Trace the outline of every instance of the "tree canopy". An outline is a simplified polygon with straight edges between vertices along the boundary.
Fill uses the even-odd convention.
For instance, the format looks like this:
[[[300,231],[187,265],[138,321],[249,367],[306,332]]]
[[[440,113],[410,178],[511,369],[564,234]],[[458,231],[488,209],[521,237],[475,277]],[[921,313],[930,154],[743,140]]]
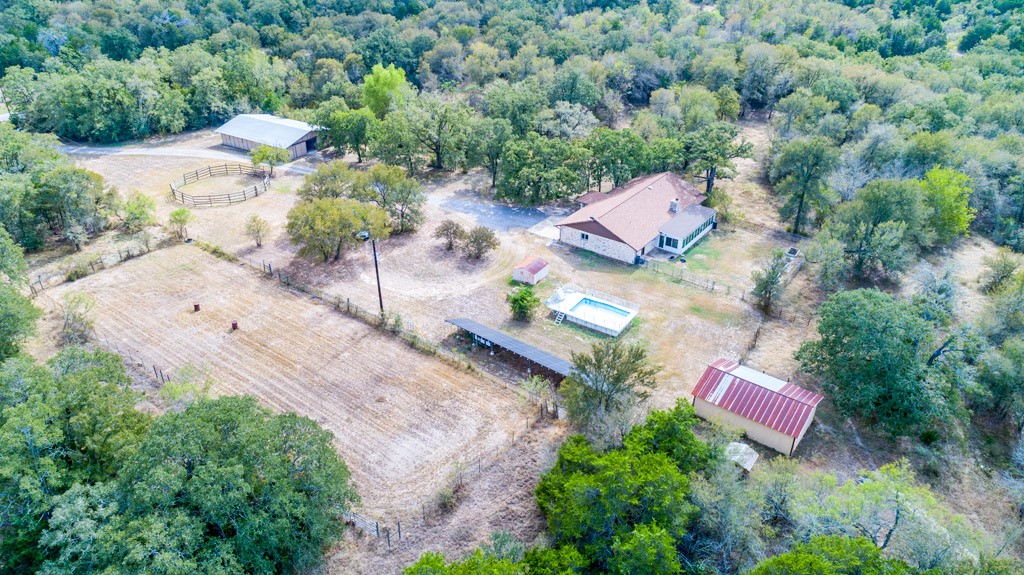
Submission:
[[[808,341],[801,345],[797,357],[805,371],[822,377],[825,389],[841,411],[877,424],[891,435],[903,435],[923,431],[953,413],[952,406],[957,404],[943,380],[931,372],[932,362],[929,357],[939,348],[933,327],[911,303],[900,301],[878,290],[860,289],[833,294],[821,307],[818,325],[819,340]]]
[[[273,415],[250,398],[203,399],[181,410],[154,417],[135,409],[139,395],[130,389],[131,381],[119,356],[100,351],[68,347],[42,367],[27,357],[11,357],[0,365],[0,496],[5,503],[0,509],[2,573],[69,573],[119,572],[287,573],[319,564],[323,548],[338,539],[344,527],[341,516],[356,499],[347,469],[333,448],[331,435],[309,420],[295,415]]]

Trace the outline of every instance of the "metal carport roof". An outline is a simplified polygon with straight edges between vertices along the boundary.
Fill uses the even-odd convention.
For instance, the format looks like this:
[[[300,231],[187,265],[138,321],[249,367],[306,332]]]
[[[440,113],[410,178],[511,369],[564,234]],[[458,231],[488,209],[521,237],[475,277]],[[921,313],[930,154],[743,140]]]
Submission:
[[[460,328],[543,367],[564,377],[568,377],[572,370],[572,363],[560,358],[498,331],[466,318],[446,319],[446,322]]]

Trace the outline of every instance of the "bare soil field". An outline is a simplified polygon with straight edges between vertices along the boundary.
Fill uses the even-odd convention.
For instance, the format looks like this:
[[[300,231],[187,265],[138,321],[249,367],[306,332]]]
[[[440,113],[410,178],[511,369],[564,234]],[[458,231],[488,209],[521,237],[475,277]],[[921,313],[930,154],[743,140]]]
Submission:
[[[363,500],[362,510],[379,517],[410,513],[435,494],[455,462],[502,452],[533,413],[516,393],[481,376],[451,367],[355,320],[278,287],[245,268],[219,260],[189,245],[164,249],[46,293],[51,303],[68,291],[90,293],[97,301],[92,314],[101,345],[128,351],[146,370],[155,365],[169,374],[187,364],[207,367],[217,381],[214,394],[252,394],[277,411],[292,411],[314,419],[335,434],[337,448],[348,463]],[[193,314],[192,302],[200,303],[203,311]],[[229,330],[233,319],[240,323],[240,331]]]
[[[392,548],[388,550],[386,541],[362,535],[357,531],[349,531],[345,541],[330,554],[324,571],[335,575],[396,573],[415,562],[423,552],[442,552],[452,560],[488,542],[491,534],[500,531],[508,532],[521,541],[532,544],[543,540],[546,523],[536,504],[533,492],[542,474],[554,464],[559,446],[569,430],[565,424],[537,427],[507,450],[490,466],[478,473],[472,468],[464,470],[467,476],[458,506],[450,514],[407,517],[402,520],[402,539],[398,539],[394,528],[391,536]]]

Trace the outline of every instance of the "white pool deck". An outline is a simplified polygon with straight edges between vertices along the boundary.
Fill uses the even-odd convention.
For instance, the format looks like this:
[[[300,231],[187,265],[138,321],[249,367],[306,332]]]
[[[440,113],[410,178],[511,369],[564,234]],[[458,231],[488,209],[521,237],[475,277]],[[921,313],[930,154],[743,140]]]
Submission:
[[[590,290],[578,290],[561,287],[546,302],[547,307],[557,314],[561,312],[566,320],[608,335],[617,336],[629,326],[640,310],[637,306],[609,296],[598,295]]]

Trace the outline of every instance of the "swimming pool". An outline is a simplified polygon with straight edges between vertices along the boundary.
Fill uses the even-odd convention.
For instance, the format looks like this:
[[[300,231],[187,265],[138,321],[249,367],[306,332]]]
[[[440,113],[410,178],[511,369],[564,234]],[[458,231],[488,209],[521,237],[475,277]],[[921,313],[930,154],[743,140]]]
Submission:
[[[558,314],[563,314],[563,319],[608,335],[617,336],[630,325],[638,310],[628,308],[624,305],[619,305],[603,299],[595,295],[561,289],[547,301],[547,306]]]

